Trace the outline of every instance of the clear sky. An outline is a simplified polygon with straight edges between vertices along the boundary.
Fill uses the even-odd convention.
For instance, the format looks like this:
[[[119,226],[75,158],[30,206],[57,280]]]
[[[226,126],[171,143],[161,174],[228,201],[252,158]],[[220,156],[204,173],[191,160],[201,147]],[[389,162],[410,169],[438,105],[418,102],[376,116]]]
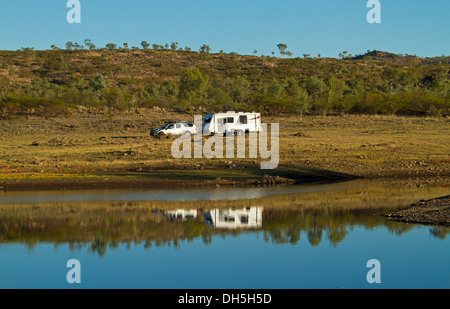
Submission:
[[[0,0],[0,50],[16,50],[22,47],[34,47],[38,49],[49,49],[52,44],[64,49],[66,41],[82,43],[88,37],[99,48],[111,42],[121,46],[126,41],[130,46],[140,46],[141,41],[160,44],[179,42],[179,47],[188,46],[197,51],[202,44],[210,45],[212,52],[225,51],[251,55],[255,49],[259,55],[278,52],[276,45],[284,42],[296,58],[306,54],[316,57],[319,53],[324,57],[337,57],[339,53],[345,50],[354,55],[374,49],[403,54],[413,54],[424,57],[450,55],[450,0],[381,0],[381,24],[371,24],[367,22],[367,0],[157,0],[81,0],[81,24],[69,24],[65,18],[70,9],[66,7],[67,0]]]

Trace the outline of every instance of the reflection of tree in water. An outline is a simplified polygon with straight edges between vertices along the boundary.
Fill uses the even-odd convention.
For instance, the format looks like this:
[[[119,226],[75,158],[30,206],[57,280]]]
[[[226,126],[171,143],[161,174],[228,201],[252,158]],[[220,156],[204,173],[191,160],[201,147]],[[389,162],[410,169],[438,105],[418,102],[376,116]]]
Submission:
[[[289,229],[288,227],[287,229],[282,229],[270,231],[271,232],[264,231],[264,237],[267,242],[271,240],[275,243],[278,244],[288,243],[295,244],[300,240],[300,237],[301,231],[296,228]]]
[[[443,240],[444,239],[446,238],[446,235],[450,233],[450,228],[438,227],[432,227],[430,230],[430,234],[435,237]]]
[[[95,239],[89,248],[89,252],[97,253],[99,256],[104,257],[106,253],[108,245],[108,244],[105,240],[101,239]]]
[[[342,225],[337,225],[339,226],[334,226],[330,229],[327,232],[328,238],[332,244],[336,247],[340,242],[344,240],[348,233],[347,228],[346,226]]]
[[[128,248],[133,244],[142,244],[146,250],[154,246],[169,246],[180,247],[183,242],[191,242],[195,239],[199,239],[205,244],[211,244],[215,236],[237,236],[249,230],[234,230],[215,228],[206,224],[202,215],[192,220],[184,221],[170,220],[152,212],[152,209],[136,206],[120,205],[116,207],[100,208],[73,208],[73,211],[67,211],[63,206],[56,209],[31,207],[20,209],[0,208],[0,243],[19,242],[28,244],[30,249],[42,242],[52,243],[56,246],[67,243],[72,251],[87,246],[89,251],[102,257],[106,255],[108,249],[113,249],[125,244]],[[355,227],[361,227],[369,230],[382,226],[386,227],[394,235],[400,235],[413,229],[415,225],[409,225],[388,220],[381,216],[375,216],[371,210],[351,210],[326,208],[314,209],[304,209],[300,206],[288,208],[265,208],[262,219],[262,226],[254,231],[263,231],[265,241],[280,244],[302,245],[301,234],[305,234],[303,242],[316,246],[320,245],[325,237],[334,247],[338,246]],[[450,232],[450,228],[430,228],[430,234],[443,240]]]
[[[323,235],[326,235],[331,244],[335,247],[344,240],[349,233],[356,226],[362,226],[368,229],[372,229],[378,226],[384,226],[395,235],[400,235],[408,231],[412,230],[415,226],[400,224],[386,220],[381,216],[374,216],[371,211],[353,211],[335,210],[331,211],[315,210],[280,210],[272,209],[266,211],[263,219],[264,223],[264,233],[266,241],[271,241],[277,244],[297,244],[301,237],[302,232],[306,233],[308,241],[312,246],[316,246],[320,245],[323,239]]]
[[[315,225],[312,229],[308,230],[307,234],[308,238],[309,241],[312,246],[317,246],[320,244],[322,237],[322,229],[316,226]]]

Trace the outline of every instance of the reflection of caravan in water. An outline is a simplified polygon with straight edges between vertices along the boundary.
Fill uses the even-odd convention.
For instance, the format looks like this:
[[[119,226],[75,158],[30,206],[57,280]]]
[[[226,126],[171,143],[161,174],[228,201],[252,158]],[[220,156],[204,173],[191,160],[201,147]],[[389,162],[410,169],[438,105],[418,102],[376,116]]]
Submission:
[[[195,219],[197,216],[197,210],[193,210],[177,209],[179,210],[167,211],[162,214],[169,219],[181,220],[183,221]]]
[[[263,207],[248,207],[243,209],[215,209],[205,213],[204,216],[206,223],[214,227],[219,228],[237,229],[240,228],[257,228],[262,227],[262,219]]]
[[[203,119],[203,124],[202,126],[203,134],[208,135],[217,133],[220,134],[233,134],[242,135],[246,133],[253,132],[261,133],[261,118],[260,113],[253,112],[251,113],[247,113],[230,111],[225,113],[207,114]]]

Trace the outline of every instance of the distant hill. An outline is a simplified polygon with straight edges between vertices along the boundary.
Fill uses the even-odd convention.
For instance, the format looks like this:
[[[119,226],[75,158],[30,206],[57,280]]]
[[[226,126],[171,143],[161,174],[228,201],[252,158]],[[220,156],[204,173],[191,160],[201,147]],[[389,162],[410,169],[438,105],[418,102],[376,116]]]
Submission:
[[[201,110],[214,111],[238,109],[243,110],[254,110],[275,114],[311,114],[320,115],[342,113],[425,115],[445,116],[449,113],[450,91],[450,57],[421,58],[416,56],[394,54],[381,51],[370,51],[365,54],[341,59],[329,58],[252,56],[233,53],[210,53],[208,49],[198,52],[160,48],[156,50],[117,48],[111,45],[109,49],[46,50],[41,51],[28,48],[17,51],[0,51],[0,118],[33,113],[53,114],[75,107],[109,110],[131,110],[156,106],[186,112]]]
[[[355,56],[351,58],[352,60],[377,61],[385,61],[390,63],[401,64],[407,64],[413,62],[417,62],[428,65],[443,63],[444,64],[450,64],[450,56],[445,56],[429,58],[421,58],[417,56],[413,55],[400,55],[382,51],[372,50],[374,51],[369,51],[365,54]]]

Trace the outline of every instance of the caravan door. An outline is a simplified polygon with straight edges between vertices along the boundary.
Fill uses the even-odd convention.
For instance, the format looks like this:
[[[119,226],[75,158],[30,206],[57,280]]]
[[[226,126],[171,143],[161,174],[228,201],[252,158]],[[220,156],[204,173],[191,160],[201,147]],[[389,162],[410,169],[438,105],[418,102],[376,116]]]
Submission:
[[[234,132],[234,117],[232,116],[224,116],[222,117],[216,117],[217,125],[217,129],[215,132],[220,134],[224,134],[228,132]]]
[[[216,128],[215,133],[224,133],[224,132],[226,128],[226,118],[220,117],[216,117]]]
[[[234,133],[235,129],[235,121],[234,116],[227,116],[225,122],[225,129],[224,133]]]

